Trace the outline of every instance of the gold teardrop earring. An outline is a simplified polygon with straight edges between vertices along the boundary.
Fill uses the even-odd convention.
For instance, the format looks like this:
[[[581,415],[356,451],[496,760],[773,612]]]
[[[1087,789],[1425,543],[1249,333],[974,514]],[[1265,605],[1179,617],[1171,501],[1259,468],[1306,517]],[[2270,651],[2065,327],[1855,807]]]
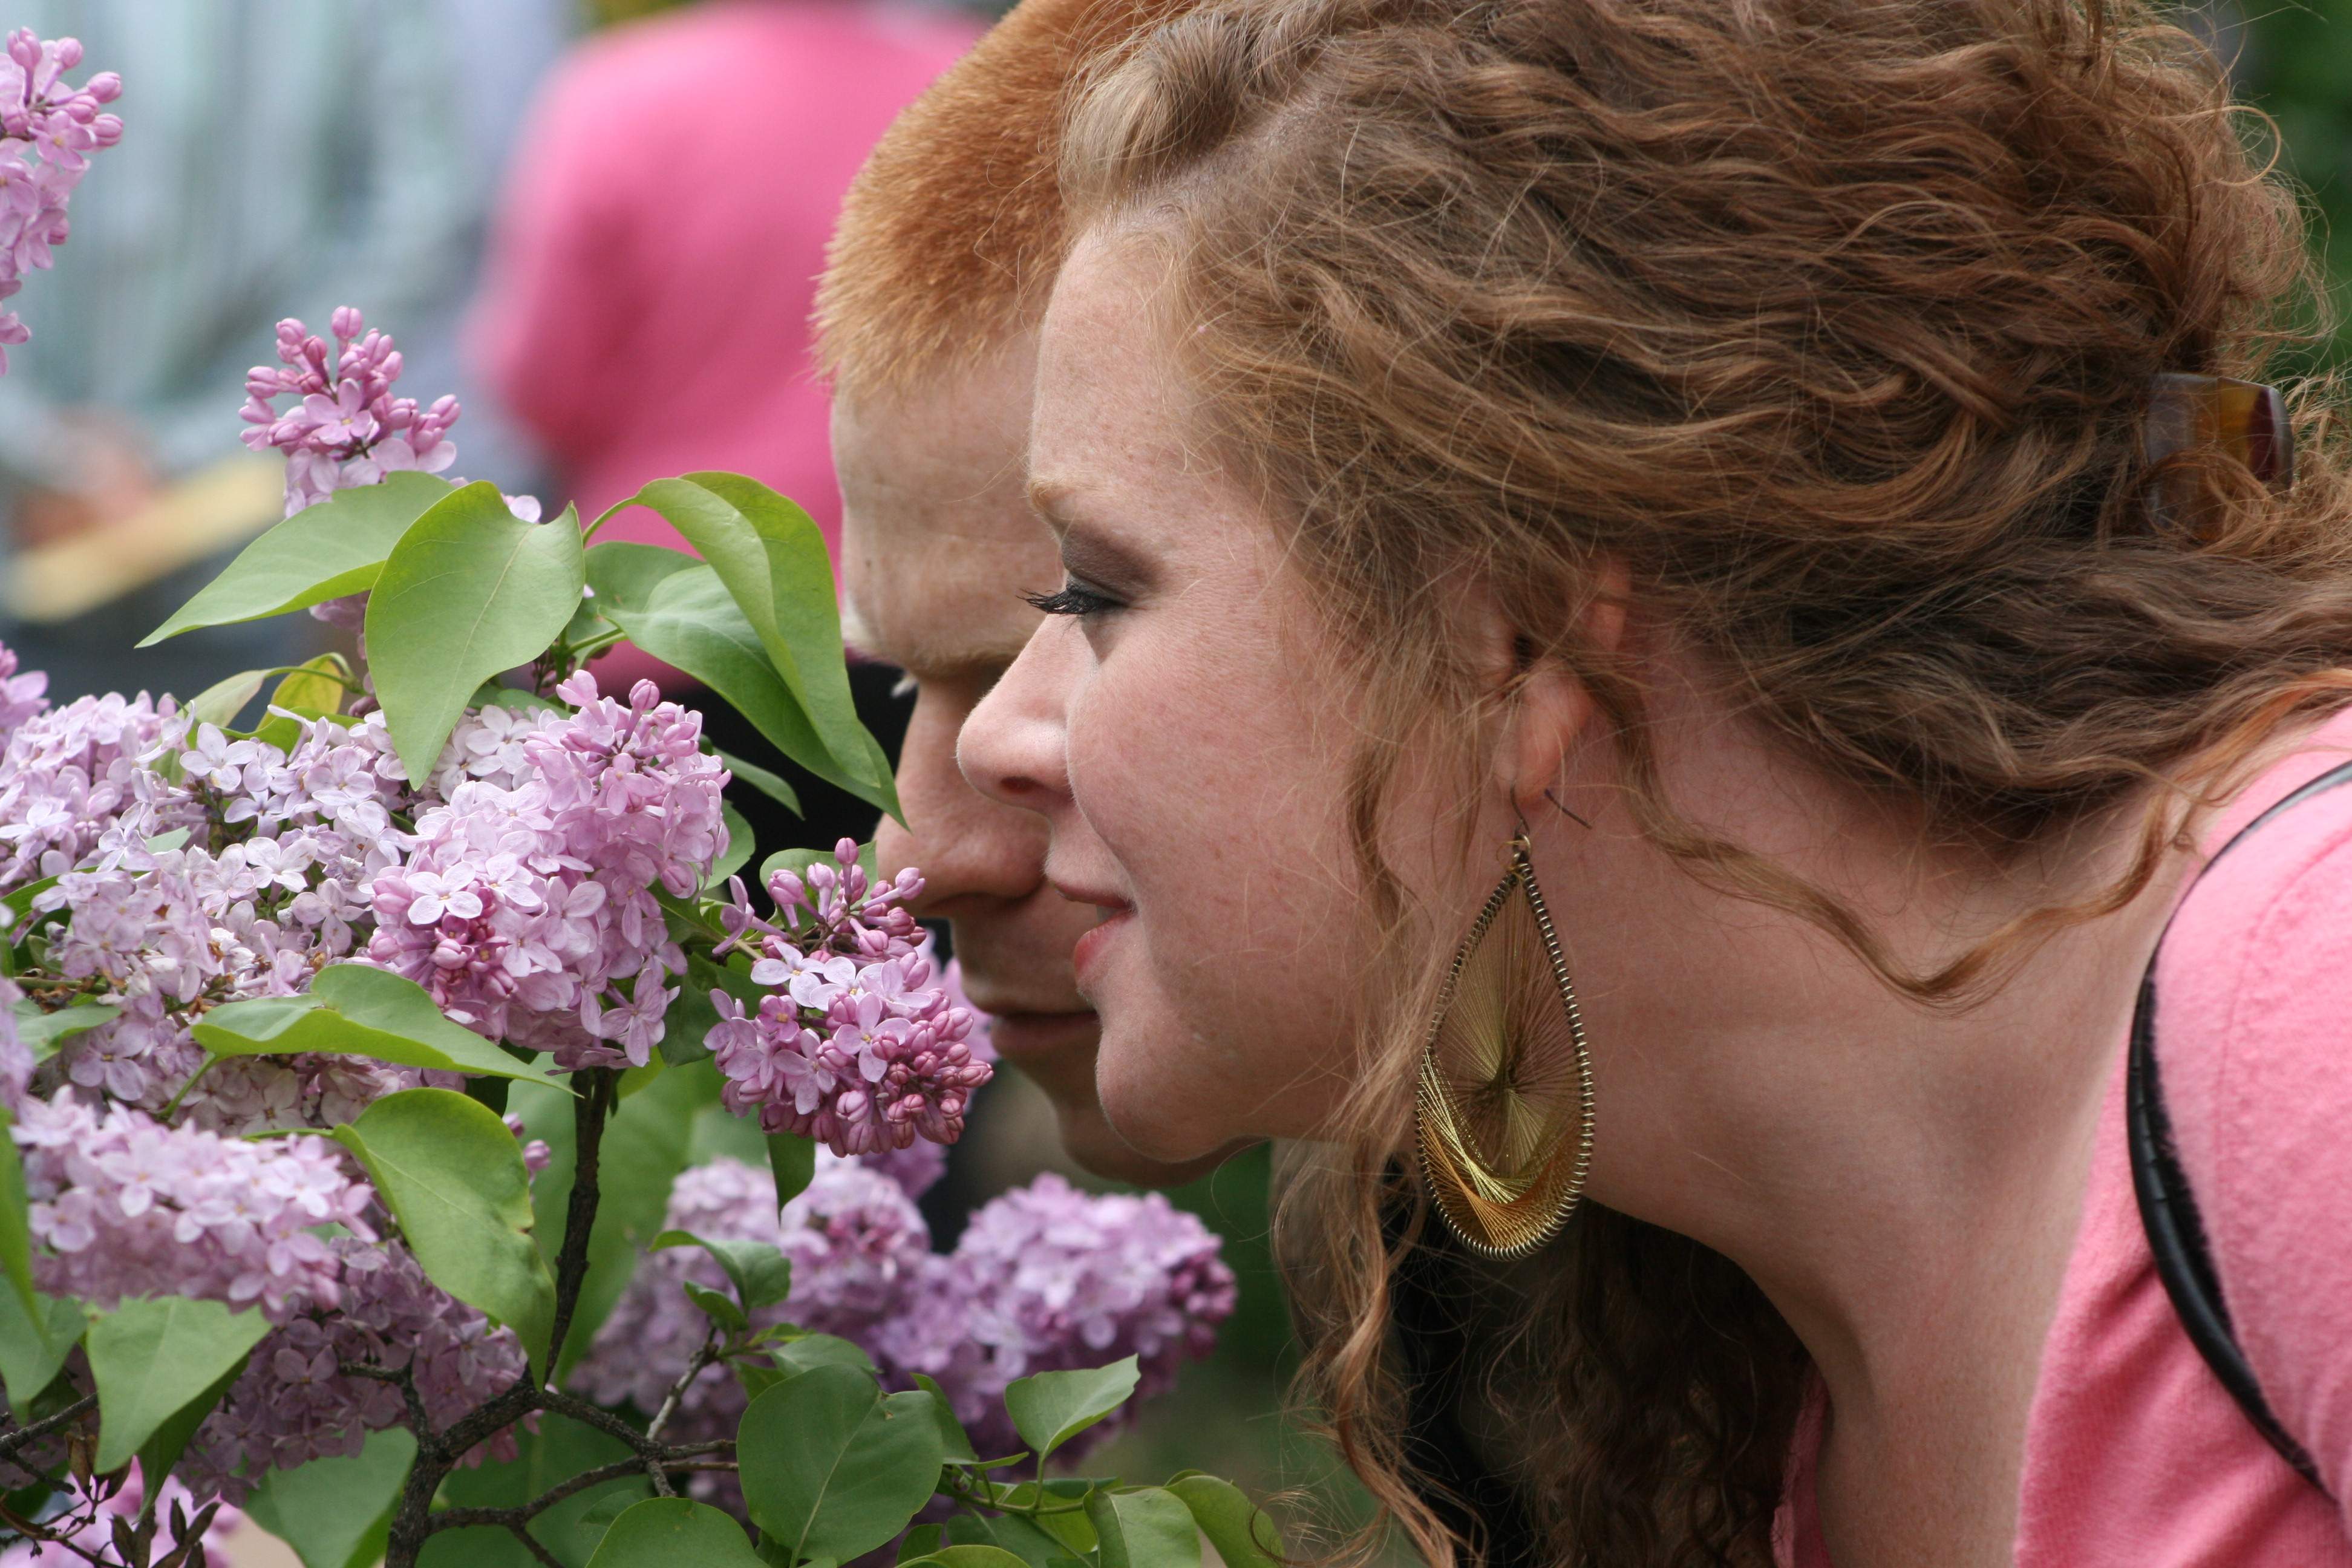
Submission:
[[[1593,1143],[1592,1070],[1576,994],[1533,868],[1524,821],[1507,848],[1507,868],[1453,959],[1425,1043],[1416,1087],[1416,1120],[1421,1168],[1444,1221],[1472,1251],[1497,1259],[1524,1256],[1557,1234],[1582,1195]]]

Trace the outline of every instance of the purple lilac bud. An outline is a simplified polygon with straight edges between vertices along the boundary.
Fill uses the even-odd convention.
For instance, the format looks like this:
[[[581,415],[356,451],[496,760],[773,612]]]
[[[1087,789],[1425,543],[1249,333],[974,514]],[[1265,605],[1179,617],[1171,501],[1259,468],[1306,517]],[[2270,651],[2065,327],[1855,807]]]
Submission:
[[[255,451],[279,450],[288,458],[286,515],[290,516],[340,489],[375,484],[394,471],[443,472],[455,461],[456,448],[446,436],[461,413],[456,399],[445,396],[422,410],[415,399],[392,395],[404,363],[389,334],[366,329],[362,311],[347,305],[332,311],[329,324],[335,340],[331,367],[329,344],[294,319],[280,321],[276,331],[278,366],[259,365],[248,371],[240,417],[250,426],[241,438]],[[276,400],[288,395],[299,399],[289,412],[280,414]]]
[[[99,109],[121,95],[121,82],[113,72],[99,73],[79,90],[61,81],[61,73],[78,66],[83,54],[78,39],[41,40],[27,27],[9,34],[5,58],[0,58],[0,299],[17,293],[24,272],[51,268],[53,247],[65,242],[71,231],[66,212],[73,191],[89,167],[88,153],[113,145],[122,133],[120,119]],[[6,371],[5,348],[29,342],[30,332],[13,311],[0,311],[0,374]]]
[[[904,903],[921,890],[920,876],[907,870],[891,883],[871,887],[850,839],[837,845],[835,865],[816,864],[803,877],[779,870],[769,887],[785,930],[757,920],[738,889],[730,926],[740,944],[757,955],[750,977],[775,989],[750,1011],[723,989],[710,993],[720,1020],[709,1036],[730,1109],[758,1115],[768,1132],[791,1132],[824,1142],[837,1154],[872,1154],[908,1147],[919,1137],[944,1144],[959,1138],[971,1094],[992,1076],[992,1066],[971,1045],[978,1021],[970,1008],[953,1005],[944,986],[933,986],[932,961],[919,948],[920,934]]]

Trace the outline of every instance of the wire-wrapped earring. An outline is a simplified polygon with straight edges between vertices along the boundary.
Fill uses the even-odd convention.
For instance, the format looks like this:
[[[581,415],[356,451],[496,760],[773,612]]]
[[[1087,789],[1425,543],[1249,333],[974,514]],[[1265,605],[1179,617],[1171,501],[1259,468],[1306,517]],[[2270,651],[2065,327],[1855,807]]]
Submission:
[[[1508,868],[1454,957],[1427,1037],[1417,1084],[1416,1118],[1422,1171],[1445,1223],[1473,1251],[1500,1259],[1522,1256],[1558,1232],[1583,1194],[1593,1142],[1593,1078],[1576,994],[1534,871],[1524,826],[1508,846]]]

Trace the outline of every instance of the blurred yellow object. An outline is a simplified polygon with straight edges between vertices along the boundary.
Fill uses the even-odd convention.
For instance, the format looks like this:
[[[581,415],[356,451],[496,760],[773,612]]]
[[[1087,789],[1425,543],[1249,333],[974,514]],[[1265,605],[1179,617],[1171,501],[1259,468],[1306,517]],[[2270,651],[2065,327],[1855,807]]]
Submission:
[[[283,461],[274,458],[240,454],[215,464],[163,489],[153,502],[115,522],[15,555],[0,590],[10,614],[24,621],[47,624],[74,618],[223,549],[243,542],[279,521],[284,502]]]

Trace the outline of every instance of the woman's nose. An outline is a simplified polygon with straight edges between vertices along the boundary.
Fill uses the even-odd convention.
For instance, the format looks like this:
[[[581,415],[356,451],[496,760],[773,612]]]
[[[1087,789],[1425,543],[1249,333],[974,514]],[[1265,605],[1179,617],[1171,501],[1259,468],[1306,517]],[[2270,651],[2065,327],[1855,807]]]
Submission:
[[[957,743],[957,763],[972,787],[992,800],[1050,816],[1069,799],[1065,746],[1066,698],[1087,654],[1083,636],[1074,624],[1049,620],[1035,629],[1016,660],[967,720]]]

